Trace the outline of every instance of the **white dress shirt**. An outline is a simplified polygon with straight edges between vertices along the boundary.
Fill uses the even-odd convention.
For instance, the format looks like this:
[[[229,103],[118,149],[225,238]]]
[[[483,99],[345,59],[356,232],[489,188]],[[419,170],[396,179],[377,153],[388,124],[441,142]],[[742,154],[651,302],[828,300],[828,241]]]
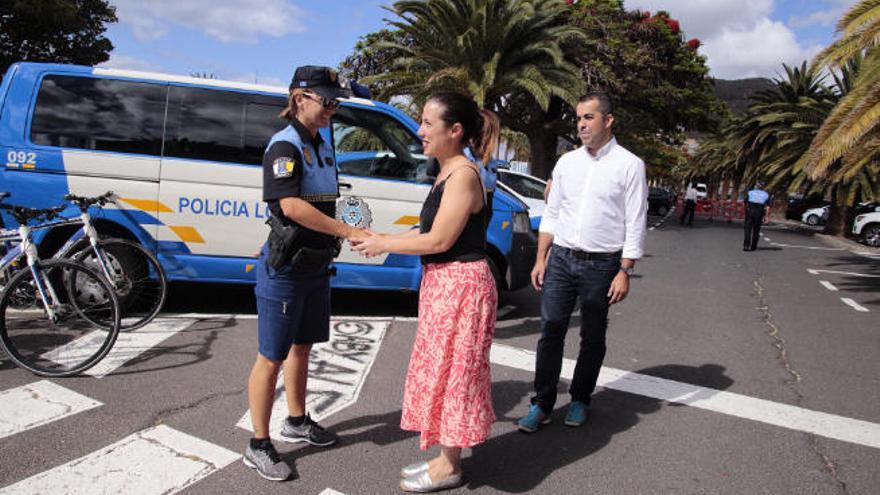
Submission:
[[[564,155],[560,158],[552,174],[553,183],[538,231],[555,236],[553,243],[567,248],[590,252],[614,252],[622,249],[622,258],[639,259],[643,254],[647,217],[647,187],[644,161],[618,144],[612,136],[611,141],[597,151],[596,156],[592,156],[583,146]]]
[[[697,201],[697,194],[698,192],[695,187],[691,186],[690,186],[686,189],[685,200]]]

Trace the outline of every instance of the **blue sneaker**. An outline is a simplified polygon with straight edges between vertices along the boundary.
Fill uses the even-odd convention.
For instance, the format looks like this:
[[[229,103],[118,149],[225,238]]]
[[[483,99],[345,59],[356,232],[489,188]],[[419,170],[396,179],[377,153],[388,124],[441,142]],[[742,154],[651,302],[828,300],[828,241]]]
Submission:
[[[576,427],[583,425],[587,421],[588,406],[584,402],[578,401],[572,401],[570,404],[564,423],[566,425]]]
[[[540,406],[536,404],[532,404],[527,415],[519,419],[516,423],[519,429],[520,430],[527,433],[532,433],[538,430],[541,425],[548,424],[552,421],[550,417],[541,410]]]

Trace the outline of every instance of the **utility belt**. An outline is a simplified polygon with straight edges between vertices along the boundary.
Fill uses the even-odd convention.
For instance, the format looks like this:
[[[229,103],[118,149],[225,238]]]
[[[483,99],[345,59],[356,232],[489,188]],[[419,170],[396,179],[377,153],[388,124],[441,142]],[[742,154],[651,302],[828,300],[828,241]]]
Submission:
[[[340,246],[338,242],[335,247],[321,248],[313,248],[302,246],[301,241],[304,233],[302,227],[284,222],[271,213],[266,222],[270,228],[270,233],[267,242],[268,246],[267,262],[274,270],[280,270],[286,266],[292,267],[295,271],[307,273],[318,272],[322,270],[327,270],[331,262],[340,253]]]
[[[750,210],[754,212],[758,211],[763,212],[765,208],[765,204],[761,203],[752,202],[748,202],[747,205]]]

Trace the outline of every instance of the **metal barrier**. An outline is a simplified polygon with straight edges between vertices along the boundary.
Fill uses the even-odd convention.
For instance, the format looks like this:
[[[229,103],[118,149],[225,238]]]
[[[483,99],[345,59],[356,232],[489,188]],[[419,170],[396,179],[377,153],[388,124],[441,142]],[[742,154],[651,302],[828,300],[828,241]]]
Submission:
[[[695,217],[707,218],[711,221],[717,218],[729,221],[738,220],[743,220],[745,217],[745,204],[743,201],[729,200],[714,200],[705,199],[697,201],[694,214]],[[684,211],[683,206],[683,200],[679,200],[677,204],[677,211],[679,216]]]

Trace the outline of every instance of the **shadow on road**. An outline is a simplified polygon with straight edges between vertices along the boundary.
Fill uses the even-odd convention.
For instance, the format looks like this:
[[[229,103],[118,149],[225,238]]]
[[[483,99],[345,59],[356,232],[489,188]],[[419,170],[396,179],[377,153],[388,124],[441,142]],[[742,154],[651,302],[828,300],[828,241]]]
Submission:
[[[642,416],[660,411],[664,401],[605,388],[594,395],[587,426],[579,428],[564,427],[561,420],[565,412],[564,407],[554,412],[554,422],[542,428],[540,432],[530,435],[515,431],[491,438],[485,443],[474,448],[472,456],[463,460],[463,469],[468,477],[468,489],[486,486],[498,491],[517,493],[529,492],[536,489],[555,471],[589,456],[605,447],[616,434],[627,431],[637,425]],[[730,387],[733,383],[732,379],[724,375],[724,367],[712,363],[698,367],[681,365],[664,365],[637,370],[637,373],[678,380],[710,387],[720,390]],[[530,384],[519,382],[502,382],[497,384],[493,393],[510,393],[521,398],[530,392]],[[499,411],[499,420],[512,421],[514,416],[522,415],[526,411]],[[503,400],[504,404],[517,404],[521,401]]]

